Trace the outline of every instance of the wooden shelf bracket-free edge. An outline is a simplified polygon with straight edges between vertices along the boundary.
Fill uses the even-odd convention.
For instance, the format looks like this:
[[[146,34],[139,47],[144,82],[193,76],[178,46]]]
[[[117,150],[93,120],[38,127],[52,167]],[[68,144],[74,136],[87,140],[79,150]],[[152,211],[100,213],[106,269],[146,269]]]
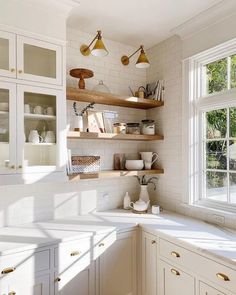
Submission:
[[[120,171],[120,170],[101,171],[97,173],[92,174],[73,174],[68,176],[70,181],[76,181],[86,179],[99,179],[110,178],[123,177],[138,176],[147,175],[164,174],[164,169],[153,169],[151,170],[144,170],[134,171],[124,170]]]
[[[149,109],[162,106],[164,105],[164,102],[150,99],[143,99],[135,97],[123,97],[118,95],[107,93],[96,92],[92,91],[79,89],[70,87],[67,87],[67,100],[79,101],[86,102],[94,102],[98,104],[111,105],[116,106],[133,108],[142,109]]]
[[[67,134],[67,138],[70,139],[83,139],[108,140],[121,140],[140,141],[150,141],[163,140],[165,136],[161,135],[145,135],[125,134],[105,133],[84,132],[73,131],[69,131]]]

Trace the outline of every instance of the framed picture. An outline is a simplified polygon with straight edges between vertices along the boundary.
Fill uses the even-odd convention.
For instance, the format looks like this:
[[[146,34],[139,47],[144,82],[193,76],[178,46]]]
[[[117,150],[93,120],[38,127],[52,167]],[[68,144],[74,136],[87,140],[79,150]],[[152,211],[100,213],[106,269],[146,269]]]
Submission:
[[[88,122],[88,126],[89,132],[105,133],[106,132],[104,123],[104,119],[103,112],[98,111],[94,111],[88,110],[87,113]]]

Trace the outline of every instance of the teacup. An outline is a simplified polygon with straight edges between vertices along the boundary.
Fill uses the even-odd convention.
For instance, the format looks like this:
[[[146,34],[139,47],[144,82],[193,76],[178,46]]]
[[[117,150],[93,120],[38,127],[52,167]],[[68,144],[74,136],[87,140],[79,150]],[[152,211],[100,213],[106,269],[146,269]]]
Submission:
[[[39,105],[35,107],[33,111],[34,114],[43,114],[43,110],[44,111],[42,106],[39,106]]]
[[[25,104],[24,107],[24,113],[31,113],[31,109],[29,104]]]
[[[44,114],[53,116],[54,114],[54,108],[52,107],[48,107],[44,110]]]

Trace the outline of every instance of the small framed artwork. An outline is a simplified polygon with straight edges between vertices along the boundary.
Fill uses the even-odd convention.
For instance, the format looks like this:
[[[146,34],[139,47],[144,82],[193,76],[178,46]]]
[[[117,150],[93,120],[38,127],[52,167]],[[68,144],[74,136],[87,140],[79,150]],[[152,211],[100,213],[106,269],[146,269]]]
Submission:
[[[88,124],[88,128],[89,132],[105,133],[106,132],[104,123],[104,119],[103,112],[98,111],[94,111],[88,110],[87,112]]]

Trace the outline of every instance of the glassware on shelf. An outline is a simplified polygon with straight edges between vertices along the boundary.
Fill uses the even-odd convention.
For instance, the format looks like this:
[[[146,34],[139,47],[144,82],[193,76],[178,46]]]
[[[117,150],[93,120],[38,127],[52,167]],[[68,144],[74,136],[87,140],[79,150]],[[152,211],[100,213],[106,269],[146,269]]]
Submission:
[[[100,80],[98,84],[99,85],[97,85],[92,89],[97,92],[110,93],[110,89],[104,84],[102,80]]]

